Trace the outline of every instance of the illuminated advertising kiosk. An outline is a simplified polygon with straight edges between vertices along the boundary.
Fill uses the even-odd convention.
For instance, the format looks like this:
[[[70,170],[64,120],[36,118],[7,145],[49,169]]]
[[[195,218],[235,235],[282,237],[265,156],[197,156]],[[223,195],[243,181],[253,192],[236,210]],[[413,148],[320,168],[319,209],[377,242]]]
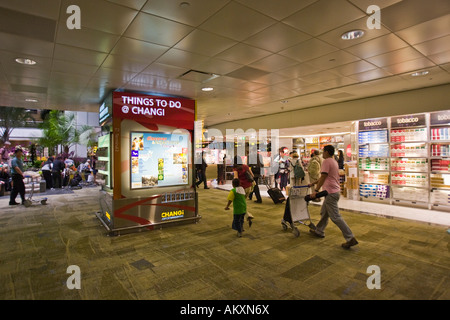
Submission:
[[[115,91],[105,101],[100,108],[100,125],[110,125],[110,133],[99,138],[99,156],[98,154],[99,172],[106,178],[100,194],[100,203],[101,211],[96,214],[111,236],[126,232],[138,231],[173,224],[196,222],[200,219],[197,208],[197,194],[194,186],[195,178],[193,147],[195,112],[195,101],[184,98],[150,95],[140,93]]]

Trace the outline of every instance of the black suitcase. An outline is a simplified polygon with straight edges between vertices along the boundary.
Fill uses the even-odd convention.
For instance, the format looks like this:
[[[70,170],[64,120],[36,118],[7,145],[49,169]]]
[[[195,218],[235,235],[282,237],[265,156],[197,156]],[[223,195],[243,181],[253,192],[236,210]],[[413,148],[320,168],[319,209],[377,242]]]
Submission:
[[[270,187],[267,183],[266,185],[268,194],[275,204],[282,203],[286,200],[286,199],[282,192],[279,188],[270,188]]]

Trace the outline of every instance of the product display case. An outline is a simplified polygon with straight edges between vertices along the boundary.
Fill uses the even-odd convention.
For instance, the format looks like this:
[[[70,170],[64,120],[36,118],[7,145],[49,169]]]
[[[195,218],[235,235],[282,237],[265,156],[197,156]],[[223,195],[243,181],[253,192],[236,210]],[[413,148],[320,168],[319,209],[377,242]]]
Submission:
[[[430,159],[431,163],[430,174],[430,186],[431,190],[430,195],[430,204],[434,207],[450,207],[450,111],[434,112],[430,114]]]
[[[427,206],[429,201],[429,168],[428,157],[429,153],[428,142],[428,138],[425,114],[417,115],[395,117],[391,118],[390,140],[391,156],[391,176],[392,196],[393,202],[409,201],[413,204],[420,203]]]
[[[432,209],[437,207],[441,210],[450,210],[450,111],[419,114],[364,120],[359,121],[357,127],[358,147],[359,199],[363,201],[380,201],[395,205],[404,205]]]
[[[359,180],[359,194],[361,200],[382,201],[388,201],[390,193],[389,178],[389,152],[388,125],[387,118],[383,118],[364,121],[359,121],[358,132],[358,158]]]

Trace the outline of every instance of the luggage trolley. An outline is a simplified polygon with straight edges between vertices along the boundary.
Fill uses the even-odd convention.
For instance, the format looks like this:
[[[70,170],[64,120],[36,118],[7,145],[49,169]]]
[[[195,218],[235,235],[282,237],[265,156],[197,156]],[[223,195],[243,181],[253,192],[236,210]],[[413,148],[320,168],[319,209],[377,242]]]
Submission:
[[[300,232],[295,225],[296,221],[297,222],[306,226],[315,231],[316,226],[312,223],[308,209],[308,204],[311,199],[307,193],[309,186],[305,185],[303,186],[295,186],[290,188],[289,192],[289,196],[286,203],[285,211],[284,216],[281,222],[283,230],[285,231],[289,228],[291,228],[294,235],[296,237],[300,236]],[[328,194],[325,190],[316,194],[316,199],[327,195]],[[309,221],[309,223],[305,222]]]
[[[48,198],[46,198],[46,197],[39,200],[34,200],[33,197],[34,189],[35,185],[39,185],[39,182],[35,181],[35,178],[34,178],[30,176],[24,176],[31,182],[29,182],[31,185],[31,190],[29,194],[27,199],[24,201],[24,205],[25,207],[29,207],[32,206],[33,202],[39,202],[43,205],[46,205],[47,203]]]

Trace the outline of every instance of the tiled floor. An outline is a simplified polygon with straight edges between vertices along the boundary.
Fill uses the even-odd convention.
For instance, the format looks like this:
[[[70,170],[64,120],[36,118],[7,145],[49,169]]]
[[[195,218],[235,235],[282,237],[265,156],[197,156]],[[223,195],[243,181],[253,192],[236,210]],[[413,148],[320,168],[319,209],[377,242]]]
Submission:
[[[243,238],[238,238],[231,228],[232,214],[224,209],[227,191],[199,189],[199,212],[202,217],[199,223],[113,237],[106,236],[106,231],[93,213],[99,209],[97,189],[81,189],[72,194],[49,196],[48,206],[35,205],[29,208],[7,206],[7,198],[0,198],[0,299],[150,299],[161,300],[272,299],[276,300],[311,299],[450,299],[450,235],[446,227],[399,219],[392,219],[342,210],[342,214],[359,241],[359,245],[349,250],[342,249],[340,245],[344,240],[338,228],[331,221],[326,230],[326,237],[321,239],[310,236],[306,227],[300,226],[301,235],[297,239],[291,232],[282,230],[280,222],[285,205],[275,205],[266,197],[261,205],[248,201],[248,209],[256,216],[253,226],[245,230]],[[66,282],[69,276],[66,272],[68,265],[78,265],[81,272],[81,289],[67,289]],[[367,270],[372,264],[380,267],[381,289],[368,289],[367,281],[371,275]],[[311,219],[317,223],[319,216],[319,206],[310,206]]]

